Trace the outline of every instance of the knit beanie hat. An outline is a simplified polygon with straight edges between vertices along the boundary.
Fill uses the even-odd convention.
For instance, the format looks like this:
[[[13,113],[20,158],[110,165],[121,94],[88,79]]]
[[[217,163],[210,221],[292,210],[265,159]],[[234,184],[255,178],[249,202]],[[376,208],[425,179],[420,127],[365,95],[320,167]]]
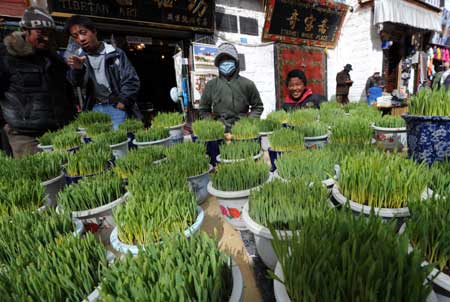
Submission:
[[[215,66],[219,67],[219,62],[221,58],[225,55],[227,55],[233,58],[238,64],[239,60],[238,53],[234,45],[233,45],[229,43],[222,43],[222,44],[218,46],[217,51],[214,62]]]
[[[40,8],[34,7],[28,7],[25,11],[21,20],[19,24],[22,28],[33,29],[55,29],[55,24],[53,19],[47,12]]]

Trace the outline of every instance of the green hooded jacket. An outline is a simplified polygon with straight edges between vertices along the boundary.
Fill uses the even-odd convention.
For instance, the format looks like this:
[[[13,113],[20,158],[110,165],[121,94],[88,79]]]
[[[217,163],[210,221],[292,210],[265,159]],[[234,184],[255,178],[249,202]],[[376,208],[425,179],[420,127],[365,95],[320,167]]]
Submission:
[[[244,116],[256,118],[260,117],[264,109],[259,93],[254,83],[250,80],[237,73],[229,80],[222,76],[209,81],[206,86],[200,102],[200,112],[201,118],[206,118],[211,117],[222,121],[226,127],[226,132],[229,132],[235,121]]]

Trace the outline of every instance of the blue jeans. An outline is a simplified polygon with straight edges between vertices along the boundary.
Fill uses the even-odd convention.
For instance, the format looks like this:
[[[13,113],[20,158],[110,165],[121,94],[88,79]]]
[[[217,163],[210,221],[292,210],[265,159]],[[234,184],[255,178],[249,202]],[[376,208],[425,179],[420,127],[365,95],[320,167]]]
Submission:
[[[93,107],[92,111],[101,112],[105,113],[111,116],[114,131],[115,130],[117,130],[120,124],[124,122],[126,118],[126,112],[122,110],[116,108],[112,105],[108,104],[97,104]]]

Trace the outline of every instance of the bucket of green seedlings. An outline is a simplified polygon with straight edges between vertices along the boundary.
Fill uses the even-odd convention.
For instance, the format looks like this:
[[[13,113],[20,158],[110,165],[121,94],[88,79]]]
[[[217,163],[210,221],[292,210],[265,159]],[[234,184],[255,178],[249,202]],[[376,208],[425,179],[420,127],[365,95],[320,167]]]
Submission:
[[[231,130],[232,135],[232,139],[236,141],[254,141],[258,142],[260,141],[259,134],[260,131],[255,118],[242,118],[236,122],[233,126]]]
[[[93,142],[93,143],[83,145],[76,154],[69,154],[67,165],[64,167],[67,184],[77,183],[82,178],[96,175],[102,173],[110,167],[110,161],[112,157],[111,151],[108,145]]]
[[[260,138],[261,148],[264,151],[268,151],[269,146],[270,148],[269,141],[269,137],[272,133],[275,130],[281,128],[281,124],[272,120],[268,119],[259,119],[261,120],[257,120],[256,124],[258,125],[259,129],[259,134]]]
[[[278,260],[272,246],[272,242],[273,238],[268,227],[272,225],[283,238],[288,239],[293,235],[289,228],[301,230],[306,215],[320,216],[329,211],[334,209],[330,206],[329,195],[326,188],[319,183],[311,185],[305,182],[301,179],[295,179],[289,182],[284,182],[280,180],[275,180],[265,184],[258,190],[254,190],[250,195],[249,202],[243,207],[243,219],[247,228],[254,234],[256,247],[258,254],[266,266],[273,270]]]
[[[375,143],[379,149],[394,152],[392,151],[402,152],[404,148],[407,144],[406,125],[405,121],[400,117],[387,115],[375,122],[372,126],[374,130],[374,137]]]
[[[58,131],[58,134],[54,137],[52,141],[53,143],[53,149],[56,151],[67,151],[73,153],[77,151],[82,143],[82,140],[81,135],[75,132],[69,131]]]
[[[83,140],[85,143],[89,143],[98,136],[102,134],[107,133],[112,131],[112,124],[104,123],[94,123],[88,126],[90,127],[86,129],[86,133],[84,137],[83,135]]]
[[[26,273],[24,273],[24,259],[18,258],[2,272],[1,288],[2,301],[40,301],[44,302],[59,301],[83,301],[100,282],[104,272],[108,267],[106,252],[103,246],[93,235],[88,233],[81,239],[70,235],[62,236],[45,246],[40,246],[35,249],[33,259],[26,264]]]
[[[141,129],[144,129],[144,124],[141,120],[132,118],[127,118],[123,123],[119,125],[119,130],[125,131],[127,134],[128,139],[129,137],[129,149],[136,148],[136,147],[132,142],[135,138],[135,132]]]
[[[209,193],[217,198],[222,214],[226,221],[230,223],[236,230],[245,230],[246,226],[242,217],[243,207],[248,201],[251,191],[257,188],[269,180],[269,168],[267,164],[262,161],[247,160],[225,165],[220,165],[217,169],[216,174],[212,176],[212,179],[209,183],[207,188]]]
[[[275,175],[283,181],[287,181],[298,178],[303,179],[305,183],[310,183],[316,181],[321,182],[330,189],[334,184],[335,165],[337,164],[335,155],[332,149],[322,149],[320,150],[303,150],[282,154],[276,161],[277,170],[275,171]]]
[[[170,148],[166,149],[167,158],[169,164],[177,175],[184,175],[186,176],[189,188],[197,197],[198,204],[204,203],[208,195],[207,188],[209,181],[209,175],[213,170],[213,166],[209,163],[209,159],[206,155],[206,149],[205,145],[191,142],[187,142],[183,144],[178,144]]]
[[[86,111],[79,114],[74,122],[78,129],[79,130],[84,132],[94,124],[107,124],[112,125],[112,123],[111,116],[105,113],[101,112],[90,111]]]
[[[373,135],[373,130],[370,125],[375,121],[371,120],[361,117],[355,116],[350,117],[337,119],[334,124],[331,130],[332,132],[332,141],[336,143],[345,144],[358,144],[362,145],[369,144]]]
[[[100,134],[96,136],[94,140],[99,143],[109,145],[110,148],[115,159],[117,159],[127,155],[129,146],[129,139],[126,132],[122,130],[118,130],[116,131],[111,131]]]
[[[395,223],[385,223],[378,217],[372,215],[367,219],[360,219],[344,211],[332,211],[322,217],[311,217],[304,223],[300,232],[293,232],[292,240],[286,240],[271,228],[274,239],[272,244],[279,260],[273,273],[275,298],[277,302],[298,301],[377,301],[394,302],[437,301],[430,284],[426,279],[431,270],[429,266],[422,264],[422,254],[418,251],[408,252],[408,238],[404,235],[398,235],[395,231]]]
[[[408,200],[417,199],[421,199],[427,191],[433,175],[425,164],[418,164],[397,154],[389,154],[373,152],[369,153],[361,152],[345,159],[340,168],[340,174],[336,184],[332,189],[332,195],[335,201],[343,205],[348,204],[351,209],[357,214],[369,215],[373,211],[384,219],[401,218],[405,218],[410,216],[410,212],[408,208]]]
[[[115,161],[114,172],[118,175],[123,179],[127,179],[136,172],[146,167],[150,167],[154,164],[158,164],[164,159],[166,158],[165,151],[166,147],[161,145],[158,145],[147,148],[135,149],[130,151],[125,157],[120,158]]]
[[[67,161],[67,156],[65,153],[55,152],[42,152],[19,159],[19,164],[20,170],[23,174],[22,176],[27,178],[39,180],[44,188],[46,195],[46,206],[51,207],[55,207],[57,203],[57,193],[62,190],[67,183],[62,170],[62,165]]]
[[[225,128],[222,122],[208,119],[203,120],[198,120],[193,122],[192,126],[193,130],[192,141],[197,142],[204,143],[206,147],[206,154],[210,157],[210,161],[211,165],[215,166],[217,162],[216,159],[217,155],[221,153],[220,152],[219,145],[224,142],[224,134]]]
[[[72,217],[83,220],[94,218],[112,217],[112,209],[125,201],[126,197],[125,195],[126,191],[121,178],[117,176],[111,171],[110,172],[80,180],[77,185],[66,187],[58,196],[58,207],[60,211],[71,213]]]
[[[402,115],[406,122],[408,151],[408,156],[419,162],[425,161],[426,163],[431,164],[435,161],[442,161],[450,157],[450,93],[445,87],[438,90],[423,89],[410,99],[409,113]]]
[[[243,278],[238,266],[224,253],[219,250],[217,240],[211,239],[204,232],[187,239],[180,233],[168,236],[163,239],[165,243],[161,245],[148,245],[135,256],[128,254],[120,261],[116,261],[105,274],[97,296],[103,301],[224,301],[237,302],[243,300]]]
[[[289,116],[287,112],[283,110],[277,110],[279,111],[274,111],[268,114],[266,118],[266,119],[274,122],[281,126],[287,126],[287,121],[288,123]]]
[[[45,209],[46,199],[46,194],[44,188],[39,180],[28,178],[22,178],[18,176],[14,179],[10,179],[4,178],[0,179],[0,215],[8,215],[21,210],[32,210]]]
[[[41,150],[45,152],[49,152],[53,151],[53,138],[60,133],[57,131],[53,132],[49,131],[50,132],[47,132],[37,139],[39,143],[37,147]]]
[[[116,251],[123,254],[130,253],[134,255],[138,254],[139,249],[144,245],[158,243],[162,242],[164,235],[177,232],[184,233],[187,238],[199,231],[204,219],[204,213],[201,207],[197,206],[197,201],[195,196],[192,192],[184,191],[167,191],[158,193],[154,192],[142,191],[139,193],[133,192],[126,202],[113,210],[114,219],[116,226],[111,233],[110,240],[112,248]]]
[[[216,159],[218,163],[231,164],[240,161],[244,161],[250,159],[257,160],[261,158],[263,154],[263,152],[259,143],[251,140],[249,141],[232,141],[226,144],[222,144],[220,147],[220,153]]]
[[[330,134],[329,128],[326,124],[316,121],[314,121],[307,124],[301,125],[297,127],[297,130],[303,133],[304,137],[304,144],[307,149],[320,149],[324,147],[329,142],[329,138]]]
[[[167,147],[171,145],[171,139],[169,129],[152,127],[153,128],[138,130],[135,134],[135,138],[132,143],[139,148],[145,148],[157,145],[162,145]]]
[[[413,249],[421,251],[426,262],[432,264],[433,269],[428,279],[433,283],[434,288],[438,294],[444,296],[442,301],[447,301],[450,297],[450,252],[449,248],[450,244],[450,236],[448,220],[450,217],[450,204],[448,201],[449,196],[448,191],[448,177],[442,174],[439,179],[435,179],[440,187],[438,190],[434,191],[430,199],[425,202],[421,200],[411,200],[409,205],[411,212],[411,218],[407,221],[405,230],[410,239],[411,244]]]
[[[276,169],[275,161],[277,157],[284,153],[304,149],[304,138],[303,134],[299,131],[295,129],[285,128],[275,130],[269,138],[269,142],[271,147],[268,150],[269,155],[271,164],[271,172],[274,172]]]
[[[304,125],[309,124],[318,120],[319,116],[319,110],[315,109],[301,109],[297,110],[289,111],[288,115],[288,119],[287,123],[289,127],[298,127]]]
[[[178,143],[183,142],[184,138],[183,128],[184,126],[184,119],[182,113],[174,112],[168,113],[160,113],[153,118],[152,123],[152,127],[165,128],[169,129],[170,136],[173,143]]]

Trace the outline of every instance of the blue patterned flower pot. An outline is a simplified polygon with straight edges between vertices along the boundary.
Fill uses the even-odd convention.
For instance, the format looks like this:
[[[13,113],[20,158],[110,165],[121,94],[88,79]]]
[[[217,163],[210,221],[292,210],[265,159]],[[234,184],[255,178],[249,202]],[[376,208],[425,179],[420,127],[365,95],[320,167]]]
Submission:
[[[430,165],[435,161],[442,161],[450,157],[450,116],[417,116],[406,114],[401,115],[406,121],[408,152],[408,156],[419,162],[425,162]]]

